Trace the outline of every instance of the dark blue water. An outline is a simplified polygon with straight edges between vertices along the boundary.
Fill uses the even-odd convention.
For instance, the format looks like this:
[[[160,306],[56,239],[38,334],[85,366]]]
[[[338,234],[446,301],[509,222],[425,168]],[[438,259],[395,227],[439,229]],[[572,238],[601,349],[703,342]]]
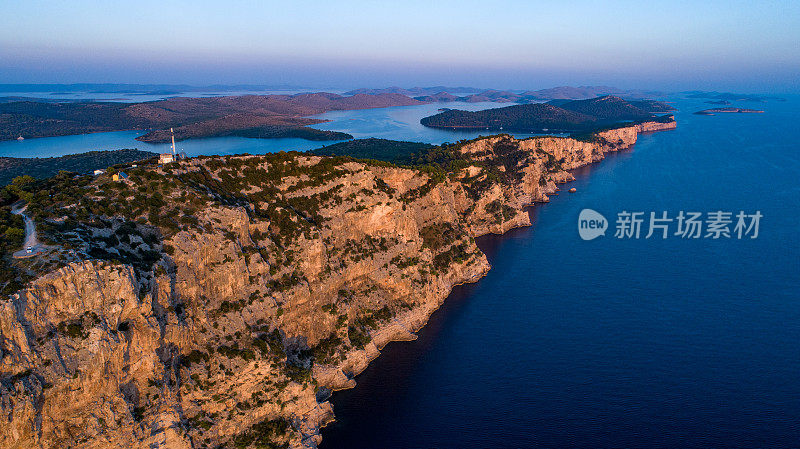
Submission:
[[[551,203],[531,209],[534,226],[479,240],[494,269],[477,284],[458,287],[414,342],[392,343],[357,380],[358,387],[332,396],[338,421],[323,431],[323,449],[394,448],[667,447],[800,447],[800,148],[796,131],[798,98],[784,103],[767,103],[765,114],[694,116],[691,112],[707,107],[702,102],[679,101],[678,130],[642,136],[634,148],[576,173],[578,193],[556,195]],[[593,208],[613,220],[619,211],[715,211],[760,211],[763,215],[758,239],[688,240],[618,240],[609,235],[589,242],[578,239],[577,218],[582,208]]]

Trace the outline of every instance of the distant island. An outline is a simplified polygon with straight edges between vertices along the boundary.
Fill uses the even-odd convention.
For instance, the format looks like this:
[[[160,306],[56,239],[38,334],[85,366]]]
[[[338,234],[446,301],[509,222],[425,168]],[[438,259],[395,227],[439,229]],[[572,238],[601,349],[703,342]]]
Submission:
[[[666,111],[674,109],[667,104],[650,100],[646,101],[630,102],[615,96],[606,96],[586,100],[556,101],[548,103],[534,103],[475,111],[449,110],[421,119],[422,125],[435,128],[503,130],[529,132],[583,132],[622,122],[633,122],[650,120],[673,121],[672,116],[656,117],[650,110]]]
[[[742,108],[732,107],[724,107],[722,108],[715,108],[707,109],[695,112],[694,114],[699,115],[714,115],[718,113],[763,113],[763,110],[759,110]]]
[[[422,102],[400,94],[360,94],[349,96],[327,93],[311,93],[291,95],[254,95],[194,98],[176,97],[159,101],[136,103],[100,102],[93,101],[75,102],[16,101],[0,103],[0,141],[19,138],[61,136],[97,132],[129,130],[152,130],[136,140],[155,143],[170,141],[169,128],[174,128],[176,140],[207,137],[236,136],[263,138],[296,137],[312,140],[343,140],[352,138],[350,134],[314,129],[307,126],[326,121],[307,117],[328,111],[363,109],[422,104]]]
[[[664,92],[637,90],[629,90],[606,86],[582,86],[578,87],[564,86],[538,90],[516,91],[471,88],[467,87],[453,87],[438,86],[434,87],[416,87],[408,89],[393,87],[377,89],[357,89],[345,93],[345,95],[393,93],[405,95],[424,102],[511,102],[520,103],[539,102],[547,100],[569,100],[588,99],[608,95],[613,95],[631,99],[641,99],[665,96]]]
[[[39,179],[49,178],[63,171],[85,174],[114,165],[134,162],[149,159],[155,157],[156,153],[131,149],[123,149],[112,151],[95,151],[58,157],[38,158],[26,158],[0,157],[0,187],[8,184],[16,177],[26,175]]]

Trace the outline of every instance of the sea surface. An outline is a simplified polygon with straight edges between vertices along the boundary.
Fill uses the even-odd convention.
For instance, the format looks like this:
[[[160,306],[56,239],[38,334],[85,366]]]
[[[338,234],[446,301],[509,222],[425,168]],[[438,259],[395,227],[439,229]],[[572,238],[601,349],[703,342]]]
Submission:
[[[800,147],[796,135],[800,97],[790,97],[786,102],[734,105],[765,109],[765,114],[692,115],[710,106],[699,100],[676,99],[678,129],[641,136],[634,148],[608,156],[604,161],[574,172],[577,178],[549,203],[530,208],[533,226],[477,239],[494,268],[476,284],[457,287],[414,342],[391,343],[357,380],[358,387],[332,395],[337,421],[323,430],[322,449],[605,447],[800,447]],[[667,212],[672,219],[681,211],[718,212],[762,213],[758,238],[644,239],[618,239],[613,236],[618,212],[645,212]],[[320,116],[332,120],[318,128],[348,132],[357,137],[377,137],[438,143],[473,137],[480,133],[457,133],[420,127],[418,120],[442,107],[480,109],[505,104],[446,104],[325,113]],[[168,148],[134,141],[135,131],[0,143],[0,156],[51,156],[95,149],[136,148],[160,152]],[[179,143],[189,155],[253,153],[314,148],[328,143],[289,139],[212,138]],[[612,226],[605,236],[586,242],[578,237],[578,214],[586,207],[602,213]]]

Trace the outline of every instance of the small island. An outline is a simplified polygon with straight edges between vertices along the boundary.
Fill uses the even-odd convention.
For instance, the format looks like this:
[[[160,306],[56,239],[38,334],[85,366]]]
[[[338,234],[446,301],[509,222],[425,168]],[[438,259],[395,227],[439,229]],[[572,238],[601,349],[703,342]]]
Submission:
[[[750,109],[733,107],[725,107],[721,108],[714,108],[702,110],[694,113],[694,114],[699,115],[714,115],[718,113],[763,113],[763,110]]]

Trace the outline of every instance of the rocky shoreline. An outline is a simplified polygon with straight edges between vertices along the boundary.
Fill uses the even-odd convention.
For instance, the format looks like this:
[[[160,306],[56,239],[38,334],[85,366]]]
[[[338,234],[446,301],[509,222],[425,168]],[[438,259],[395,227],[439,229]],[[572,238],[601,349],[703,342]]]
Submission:
[[[345,364],[351,371],[346,375],[344,366],[316,369],[314,374],[321,382],[330,386],[333,392],[357,387],[355,377],[366,369],[371,361],[376,360],[384,346],[392,342],[413,341],[417,338],[415,333],[424,327],[434,312],[439,309],[456,286],[480,281],[491,269],[487,262],[480,272],[473,274],[470,278],[451,285],[442,296],[436,297],[429,308],[410,311],[412,317],[390,325],[380,330],[381,336],[375,339],[375,346],[364,352],[367,354],[357,353],[352,355],[353,365]],[[629,127],[608,131],[600,135],[608,142],[622,142],[621,146],[605,149],[600,157],[595,156],[588,162],[582,163],[580,159],[576,160],[569,165],[570,170],[602,160],[607,152],[617,151],[628,148],[634,145],[639,134],[676,129],[676,122],[645,122]],[[320,429],[336,420],[332,407],[319,414],[310,415],[308,420],[303,423],[306,430],[304,441],[313,443],[307,447],[315,447],[321,440]],[[585,150],[578,142],[570,138],[553,137],[547,140],[549,148],[561,155],[578,147]],[[529,220],[512,225],[497,232],[486,231],[473,237],[478,237],[490,234],[503,234],[512,229],[532,225]],[[548,202],[547,194],[553,194],[556,190],[555,186],[548,186],[539,199],[522,205],[523,207],[531,206],[538,202]],[[554,183],[561,184],[575,180],[571,173],[562,173]],[[559,144],[559,142],[568,143],[566,147]],[[528,218],[528,213],[522,215]],[[471,149],[466,151],[476,151]]]
[[[474,238],[532,224],[524,207],[547,200],[559,184],[574,179],[569,170],[603,159],[606,153],[631,147],[640,133],[675,128],[675,123],[649,122],[595,133],[589,140],[543,136],[520,141],[504,134],[431,150],[441,169],[414,169],[367,161],[289,153],[260,156],[195,158],[168,166],[130,169],[128,185],[112,184],[102,176],[76,191],[75,198],[92,197],[90,202],[57,196],[59,203],[29,204],[38,222],[49,223],[44,236],[61,248],[30,262],[55,267],[0,303],[0,403],[1,447],[199,447],[234,446],[315,447],[321,441],[320,428],[334,418],[329,392],[355,386],[355,379],[390,341],[411,341],[458,284],[477,281],[491,269]],[[65,217],[48,217],[50,209],[64,211]]]

